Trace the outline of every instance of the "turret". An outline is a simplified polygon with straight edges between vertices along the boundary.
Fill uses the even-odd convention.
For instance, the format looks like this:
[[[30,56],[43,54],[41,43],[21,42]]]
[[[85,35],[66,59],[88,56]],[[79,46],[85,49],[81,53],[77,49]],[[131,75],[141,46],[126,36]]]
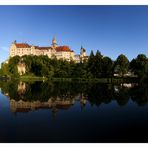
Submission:
[[[81,46],[80,52],[80,56],[83,57],[87,56],[86,55],[86,50]]]
[[[55,36],[52,41],[52,47],[55,48],[57,47],[57,43],[56,38]]]
[[[10,51],[9,54],[10,57],[16,56],[16,50],[17,52],[16,46],[16,42],[17,44],[16,40],[14,40],[11,45],[9,51]]]
[[[15,39],[12,43],[12,44],[16,44],[17,42]]]

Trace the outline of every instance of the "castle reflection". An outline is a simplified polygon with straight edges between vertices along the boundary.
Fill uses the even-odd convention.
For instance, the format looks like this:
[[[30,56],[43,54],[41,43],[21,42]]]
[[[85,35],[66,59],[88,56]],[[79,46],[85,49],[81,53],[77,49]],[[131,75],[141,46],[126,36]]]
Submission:
[[[75,95],[70,95],[72,94],[68,91],[67,90],[64,94],[60,94],[59,96],[54,95],[52,96],[47,100],[46,96],[43,95],[42,97],[46,97],[42,99],[43,98],[36,99],[38,100],[29,97],[30,96],[29,92],[33,93],[30,95],[34,96],[33,92],[35,92],[33,85],[34,85],[37,87],[38,87],[37,85],[41,85],[45,83],[39,83],[29,84],[26,83],[21,81],[21,82],[18,83],[16,89],[14,87],[13,92],[14,94],[13,98],[9,96],[12,96],[11,92],[6,92],[3,94],[9,98],[10,106],[11,111],[15,113],[18,112],[27,112],[39,109],[51,109],[54,114],[60,110],[66,110],[70,108],[71,106],[75,104],[75,101],[79,101],[81,106],[83,106],[86,104],[86,100],[84,96],[83,97],[83,93]],[[42,89],[39,89],[38,92],[42,93]],[[27,94],[29,95],[28,98],[27,99]],[[49,92],[47,91],[46,93],[48,94]],[[15,96],[16,94],[17,98],[15,98]],[[45,101],[42,100],[46,99],[45,100]],[[46,91],[45,89],[44,91]]]
[[[61,110],[67,110],[73,106],[77,102],[79,102],[80,107],[84,107],[88,102],[91,106],[95,105],[98,106],[102,104],[108,104],[112,102],[114,99],[119,104],[117,105],[123,106],[127,104],[130,98],[131,99],[139,105],[143,105],[147,104],[148,100],[148,89],[147,85],[133,84],[125,84],[127,83],[117,85],[111,84],[88,83],[58,82],[50,83],[52,82],[25,82],[9,81],[5,83],[0,83],[0,85],[2,93],[8,97],[10,103],[10,107],[11,111],[15,113],[18,112],[27,112],[39,109],[49,109],[54,113],[55,113]]]
[[[41,109],[48,109],[48,108],[52,109],[53,112],[56,112],[61,109],[67,109],[71,107],[74,103],[74,100],[60,100],[58,99],[56,100],[52,98],[50,98],[47,102],[35,101],[31,102],[29,101],[25,101],[21,100],[17,101],[13,99],[10,100],[10,105],[12,113],[13,112],[27,112],[32,110]]]

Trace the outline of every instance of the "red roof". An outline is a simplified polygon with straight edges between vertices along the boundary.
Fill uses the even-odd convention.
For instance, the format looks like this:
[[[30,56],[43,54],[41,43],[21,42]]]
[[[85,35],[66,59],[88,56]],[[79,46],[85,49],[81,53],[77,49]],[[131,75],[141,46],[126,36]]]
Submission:
[[[15,44],[17,48],[31,48],[29,47],[31,46],[26,43],[17,43]]]
[[[63,51],[66,52],[71,52],[70,48],[67,46],[60,46],[56,48],[56,51],[59,52]]]
[[[49,49],[51,47],[37,47],[37,48],[42,50]]]
[[[64,52],[73,52],[73,50],[72,50],[67,46],[60,46],[56,48],[56,51],[59,52],[63,51]],[[29,44],[25,43],[15,43],[16,47],[19,48],[30,48],[31,46]],[[49,49],[51,47],[43,47],[35,46],[36,49],[45,50],[45,49]]]

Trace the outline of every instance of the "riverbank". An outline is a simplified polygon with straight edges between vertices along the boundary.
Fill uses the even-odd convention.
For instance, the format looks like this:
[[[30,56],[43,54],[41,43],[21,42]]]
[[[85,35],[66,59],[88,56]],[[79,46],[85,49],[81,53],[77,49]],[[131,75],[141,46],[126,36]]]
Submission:
[[[65,82],[63,81],[70,82],[77,82],[84,83],[82,82],[87,83],[91,82],[96,83],[94,82],[101,83],[126,83],[137,82],[138,80],[138,78],[134,77],[126,77],[120,78],[122,77],[105,78],[49,78],[45,77],[35,76],[23,75],[25,76],[15,77],[0,77],[0,80],[13,80],[28,81],[50,81]]]
[[[23,81],[50,81],[65,82],[63,81],[72,82],[79,82],[84,83],[82,82],[87,83],[92,82],[96,83],[94,82],[101,83],[121,83],[125,82],[123,83],[137,82],[137,78],[133,77],[127,77],[121,78],[121,77],[105,78],[88,78],[90,79],[86,78],[49,78],[45,77],[31,76],[21,76],[18,78],[14,78],[12,79],[17,79]]]
[[[21,76],[18,78],[13,78],[16,79],[23,81],[47,81],[49,79],[45,77],[33,76]]]

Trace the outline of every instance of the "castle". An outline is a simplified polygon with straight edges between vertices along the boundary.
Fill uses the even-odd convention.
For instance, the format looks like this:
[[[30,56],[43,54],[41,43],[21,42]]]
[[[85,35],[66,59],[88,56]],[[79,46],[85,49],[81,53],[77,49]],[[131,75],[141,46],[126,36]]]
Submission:
[[[76,55],[74,51],[72,50],[67,46],[58,46],[55,36],[52,41],[52,42],[51,46],[43,47],[38,46],[30,45],[26,43],[17,43],[15,40],[12,44],[10,48],[10,57],[19,56],[21,57],[25,55],[34,55],[38,56],[42,55],[46,55],[50,58],[54,58],[55,56],[58,60],[60,59],[70,61],[72,60],[78,63],[81,61],[83,61],[88,58],[86,54],[86,51],[82,46],[80,50],[80,55]]]

